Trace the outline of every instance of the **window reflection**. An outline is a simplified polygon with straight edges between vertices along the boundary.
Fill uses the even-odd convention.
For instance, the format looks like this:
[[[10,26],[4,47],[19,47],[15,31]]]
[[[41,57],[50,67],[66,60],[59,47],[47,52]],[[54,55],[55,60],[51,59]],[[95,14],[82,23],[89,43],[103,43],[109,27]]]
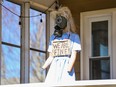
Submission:
[[[45,71],[43,71],[41,67],[42,67],[42,66],[45,61],[46,55],[46,51],[45,53],[46,49],[46,14],[42,13],[42,15],[42,16],[31,17],[30,20],[30,48],[34,49],[32,50],[30,50],[30,81],[31,83],[36,82],[43,82],[45,78]],[[30,9],[30,16],[33,16],[41,14],[41,12],[38,11],[33,9]],[[42,22],[40,21],[41,19],[42,17]]]
[[[94,59],[90,59],[90,61],[91,69],[90,67],[91,75],[90,76],[92,80],[95,79],[110,79],[110,62],[109,58],[103,58],[101,59],[98,58]]]
[[[108,20],[104,20],[106,21],[102,21],[92,22],[92,58],[90,58],[90,79],[110,79],[110,57],[108,55]]]
[[[12,43],[13,44],[20,45],[20,30],[19,21],[19,17],[10,12],[6,9],[3,7],[2,8],[2,41],[5,42]],[[10,2],[6,1],[4,1],[3,5],[15,13],[19,15],[20,15],[20,6]]]
[[[2,57],[1,62],[1,67],[2,65],[1,70],[1,83],[4,84],[21,83],[20,82],[20,49],[15,47],[8,46],[4,45],[2,45],[2,55],[1,59]]]
[[[92,22],[92,53],[93,51],[92,56],[108,56],[108,21],[101,21],[97,22]]]
[[[10,12],[6,9],[3,6],[2,8],[2,47],[1,62],[0,60],[1,64],[1,84],[13,84],[20,83],[20,30],[19,21],[19,17]],[[3,5],[7,8],[11,10],[13,12],[19,15],[20,15],[20,6],[16,4],[12,3],[8,1],[4,1]],[[14,47],[17,46],[19,47]]]
[[[42,15],[42,17],[41,16],[31,17],[30,20],[30,47],[33,48],[45,51],[46,49],[46,16],[43,12]],[[30,10],[30,16],[38,15],[42,13],[41,12],[31,9]],[[42,18],[42,22],[40,22],[41,18]]]
[[[42,53],[34,51],[31,50],[30,53],[30,82],[43,82],[45,78],[45,71],[41,70],[43,69],[41,68],[45,61],[45,53]]]

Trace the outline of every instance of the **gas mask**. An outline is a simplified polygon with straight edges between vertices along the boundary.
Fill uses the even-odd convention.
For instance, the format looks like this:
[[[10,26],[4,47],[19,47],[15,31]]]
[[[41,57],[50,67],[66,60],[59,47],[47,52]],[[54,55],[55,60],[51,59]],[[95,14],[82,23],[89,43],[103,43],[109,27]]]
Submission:
[[[55,28],[54,35],[58,37],[61,37],[63,33],[63,30],[66,28],[67,24],[67,19],[65,17],[61,16],[57,16],[55,20],[55,24],[56,24],[54,28]]]

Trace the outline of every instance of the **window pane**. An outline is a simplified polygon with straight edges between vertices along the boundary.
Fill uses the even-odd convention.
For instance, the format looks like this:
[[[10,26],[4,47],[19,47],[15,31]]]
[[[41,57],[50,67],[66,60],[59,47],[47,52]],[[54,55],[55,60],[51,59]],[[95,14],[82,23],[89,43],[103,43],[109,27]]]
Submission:
[[[41,50],[44,50],[45,52],[46,48],[46,14],[43,14],[42,12],[42,18],[41,16],[33,17],[30,18],[30,47],[33,48]],[[41,12],[34,10],[30,9],[30,16],[33,16],[41,14]],[[40,22],[40,21],[41,17],[43,22]]]
[[[1,64],[2,62],[1,67],[2,65],[1,70],[1,84],[13,84],[20,83],[20,49],[15,47],[8,46],[4,45],[2,45],[2,55],[1,59],[2,57],[1,61],[2,59]]]
[[[20,45],[20,30],[19,21],[19,17],[10,12],[6,9],[3,7],[2,8],[2,41],[14,44],[19,45]],[[3,5],[15,13],[19,15],[20,15],[20,6],[10,2],[6,1],[4,1]]]
[[[45,53],[42,53],[34,51],[31,50],[30,53],[30,82],[43,82],[45,78],[45,71],[41,70],[43,69],[41,68],[45,61],[45,57],[46,57]]]
[[[92,56],[108,56],[108,21],[100,21],[98,22],[92,22]]]
[[[111,58],[104,58],[100,59],[98,58],[96,59],[90,59],[90,63],[91,69],[90,67],[91,75],[90,73],[91,79],[110,79],[110,60],[109,59]]]

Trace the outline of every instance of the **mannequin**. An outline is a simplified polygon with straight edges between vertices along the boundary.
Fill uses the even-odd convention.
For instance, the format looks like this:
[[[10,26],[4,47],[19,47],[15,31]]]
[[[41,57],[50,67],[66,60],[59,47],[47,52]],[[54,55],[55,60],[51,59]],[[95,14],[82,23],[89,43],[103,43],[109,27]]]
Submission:
[[[50,65],[50,67],[46,77],[45,82],[50,83],[56,83],[75,81],[74,62],[75,63],[77,51],[78,53],[81,49],[80,40],[78,34],[76,32],[76,27],[73,20],[71,13],[68,7],[62,7],[57,10],[59,11],[53,11],[53,13],[52,11],[53,17],[55,20],[55,28],[54,28],[55,30],[53,35],[51,35],[50,40],[49,46],[48,48],[49,56],[42,68],[45,69]]]

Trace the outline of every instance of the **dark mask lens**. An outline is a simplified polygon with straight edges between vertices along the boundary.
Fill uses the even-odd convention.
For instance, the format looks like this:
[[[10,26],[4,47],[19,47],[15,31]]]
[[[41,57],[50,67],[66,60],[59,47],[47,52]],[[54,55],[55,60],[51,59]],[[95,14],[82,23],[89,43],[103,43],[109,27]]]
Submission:
[[[56,25],[60,27],[62,29],[64,29],[67,25],[67,19],[66,18],[62,16],[58,16],[56,19]]]
[[[60,37],[62,36],[63,30],[63,28],[64,30],[67,25],[67,19],[66,18],[62,16],[58,16],[55,21],[56,22],[56,26],[53,28],[55,28],[54,35]]]

